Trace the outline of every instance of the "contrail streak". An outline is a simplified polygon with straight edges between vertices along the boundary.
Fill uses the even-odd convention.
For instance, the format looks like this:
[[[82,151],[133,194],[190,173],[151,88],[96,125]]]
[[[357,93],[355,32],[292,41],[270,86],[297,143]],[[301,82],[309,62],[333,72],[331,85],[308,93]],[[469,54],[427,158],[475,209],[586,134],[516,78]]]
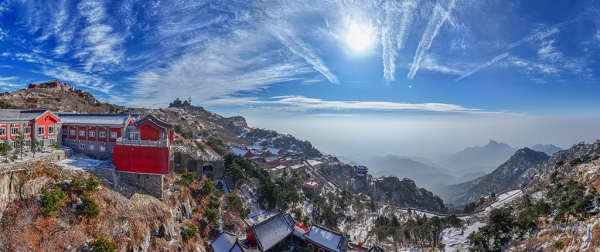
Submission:
[[[498,61],[508,56],[508,53],[504,53],[481,65],[480,65],[473,70],[466,73],[462,75],[455,79],[455,81],[461,80],[462,79],[482,69],[493,64]]]

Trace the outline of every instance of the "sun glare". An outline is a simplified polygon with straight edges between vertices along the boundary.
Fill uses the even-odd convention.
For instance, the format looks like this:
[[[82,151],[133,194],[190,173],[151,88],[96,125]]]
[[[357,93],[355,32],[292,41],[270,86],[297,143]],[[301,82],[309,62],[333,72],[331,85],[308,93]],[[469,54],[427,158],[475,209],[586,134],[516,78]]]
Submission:
[[[357,51],[361,51],[365,49],[370,46],[371,42],[370,34],[369,31],[368,27],[362,27],[354,23],[350,26],[350,31],[347,37],[347,42],[353,49]]]

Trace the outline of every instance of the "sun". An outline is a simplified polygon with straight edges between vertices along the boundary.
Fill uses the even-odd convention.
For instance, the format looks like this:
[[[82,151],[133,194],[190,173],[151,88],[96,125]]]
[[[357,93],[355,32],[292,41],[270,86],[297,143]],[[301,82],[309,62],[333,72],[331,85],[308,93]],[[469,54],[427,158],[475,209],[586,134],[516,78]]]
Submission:
[[[356,51],[362,51],[369,47],[372,42],[369,27],[365,26],[360,26],[354,23],[353,23],[350,28],[349,32],[346,39],[347,43]]]

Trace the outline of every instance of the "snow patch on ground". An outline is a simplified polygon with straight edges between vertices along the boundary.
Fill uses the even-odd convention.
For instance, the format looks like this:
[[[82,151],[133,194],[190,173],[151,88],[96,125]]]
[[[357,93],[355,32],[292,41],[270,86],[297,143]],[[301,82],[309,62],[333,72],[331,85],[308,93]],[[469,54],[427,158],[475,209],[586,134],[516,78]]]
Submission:
[[[75,155],[60,161],[56,164],[60,166],[64,169],[79,170],[90,170],[96,168],[104,168],[109,169],[113,168],[111,160],[99,160],[90,158],[86,156],[75,156]]]
[[[448,252],[462,251],[466,251],[467,247],[468,247],[469,243],[467,239],[468,235],[472,233],[477,231],[481,227],[486,225],[480,222],[476,222],[469,226],[467,226],[464,230],[461,228],[452,228],[444,229],[442,233],[442,242],[445,246],[445,251]]]

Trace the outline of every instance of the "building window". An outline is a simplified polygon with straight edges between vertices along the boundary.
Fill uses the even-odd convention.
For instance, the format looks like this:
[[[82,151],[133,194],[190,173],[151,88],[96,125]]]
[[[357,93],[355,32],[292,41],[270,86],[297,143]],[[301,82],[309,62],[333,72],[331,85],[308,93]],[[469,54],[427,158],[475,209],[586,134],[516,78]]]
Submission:
[[[75,147],[75,143],[70,143],[70,147],[74,148]]]
[[[324,252],[324,250],[320,248],[316,251],[320,252]]]
[[[110,132],[110,138],[117,138],[117,132]]]
[[[39,139],[41,140],[38,140],[39,144],[40,147],[44,147],[45,141],[43,139]]]
[[[99,152],[105,152],[105,146],[100,146],[99,150],[101,151]]]
[[[85,131],[79,131],[79,136],[85,136]]]
[[[49,126],[48,129],[48,134],[54,134],[54,126]]]
[[[67,130],[63,130],[62,133],[63,135],[67,135]]]
[[[54,139],[50,139],[49,142],[50,145],[54,144],[55,140]]]
[[[31,140],[26,140],[25,142],[25,146],[31,146]]]
[[[129,135],[129,139],[132,140],[139,140],[139,132],[130,132]]]
[[[148,178],[149,180],[149,175],[148,174],[145,175],[147,180]]]
[[[13,148],[16,148],[18,143],[14,141],[11,143],[11,144]]]
[[[111,145],[110,149],[110,153],[113,153],[113,147]]]
[[[89,145],[89,150],[93,150],[92,151],[94,150],[94,145]]]
[[[85,145],[83,144],[79,144],[79,149],[83,149],[81,150],[85,149]]]
[[[11,128],[11,134],[13,135],[17,135],[18,133],[18,128]]]
[[[42,125],[42,127],[38,127],[38,135],[44,135],[45,131],[45,129]]]
[[[95,132],[94,131],[90,131],[89,134],[90,137],[95,137]]]
[[[31,132],[31,128],[29,127],[25,127],[25,134],[30,134]]]
[[[0,136],[5,136],[6,134],[5,129],[4,128],[0,128]]]
[[[314,252],[314,248],[312,244],[309,243],[308,245],[308,249],[310,252]]]
[[[70,135],[74,135],[73,136],[75,135],[75,130],[70,130]]]
[[[103,138],[106,137],[106,133],[104,132],[100,132],[99,135],[99,137]]]

